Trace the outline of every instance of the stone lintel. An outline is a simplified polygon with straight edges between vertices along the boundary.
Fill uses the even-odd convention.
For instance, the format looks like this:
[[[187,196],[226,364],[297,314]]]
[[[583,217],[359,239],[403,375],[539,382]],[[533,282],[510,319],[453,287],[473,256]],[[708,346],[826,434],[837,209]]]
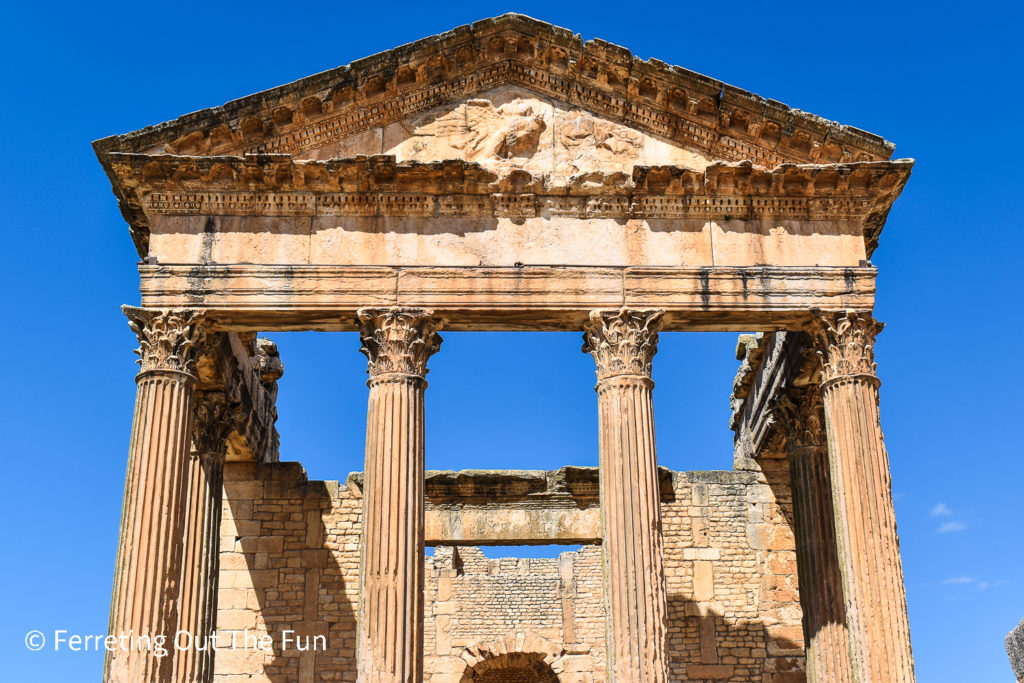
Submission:
[[[554,507],[523,509],[484,509],[468,506],[458,509],[440,509],[427,506],[425,523],[426,545],[464,545],[475,546],[504,545],[597,544],[602,541],[599,508]]]
[[[429,471],[426,476],[426,536],[428,545],[502,545],[593,544],[601,542],[598,482],[598,469],[589,467],[566,467],[555,471],[527,470],[489,470]],[[671,501],[674,493],[672,472],[661,467],[660,474],[662,501]],[[348,475],[347,486],[362,491],[363,473],[357,472]]]
[[[204,311],[209,324],[217,330],[305,330],[348,331],[357,330],[356,311],[369,305],[430,308],[452,331],[580,331],[592,309],[655,308],[664,310],[663,331],[723,331],[796,329],[811,321],[811,311],[871,310],[874,302],[876,268],[867,264],[860,267],[596,267],[574,266],[473,267],[452,268],[434,267],[140,265],[142,304],[152,308],[192,307]]]

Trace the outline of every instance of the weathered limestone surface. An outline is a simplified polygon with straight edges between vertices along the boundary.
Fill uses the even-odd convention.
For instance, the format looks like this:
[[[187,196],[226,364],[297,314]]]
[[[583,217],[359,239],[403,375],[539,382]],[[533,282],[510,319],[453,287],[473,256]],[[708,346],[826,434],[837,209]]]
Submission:
[[[880,427],[877,380],[873,350],[875,337],[882,328],[869,314],[823,315],[814,333],[814,342],[821,361],[821,389],[828,440],[828,453],[833,490],[836,540],[845,601],[854,681],[915,681],[901,560],[891,490],[888,456]]]
[[[797,593],[795,544],[788,522],[793,506],[780,482],[751,472],[704,472],[670,473],[662,469],[661,490],[667,601],[668,681],[709,680],[737,683],[797,683],[804,680],[801,612]],[[327,636],[327,649],[305,652],[218,652],[216,682],[231,683],[260,672],[271,680],[304,681],[305,672],[330,672],[334,680],[355,681],[356,634],[363,499],[358,476],[349,477],[349,483],[307,481],[298,462],[226,464],[218,629],[225,638],[244,629],[278,638],[285,629]],[[428,683],[459,683],[466,676],[528,667],[536,675],[550,667],[562,683],[601,683],[606,681],[606,628],[601,547],[587,545],[554,558],[485,558],[475,546],[437,547],[425,567],[424,680]],[[427,473],[428,510],[452,501],[452,487],[511,500],[510,512],[532,477],[521,473],[471,471]],[[548,481],[579,479],[581,488],[597,480],[596,467],[544,474]],[[499,523],[505,511],[497,501],[490,512]]]
[[[1012,670],[1019,681],[1024,680],[1024,619],[1006,636],[1006,649],[1009,656]]]
[[[245,680],[484,681],[718,680],[793,683],[804,680],[913,681],[905,599],[871,351],[876,270],[868,260],[914,162],[891,159],[893,144],[688,71],[518,15],[505,14],[164,124],[94,142],[139,253],[142,308],[129,311],[143,345],[111,618],[112,633],[167,634],[179,625],[197,633],[327,636],[326,649],[222,650],[215,659],[190,652],[159,661],[135,649],[108,657],[106,681],[133,682],[178,680]],[[598,365],[601,448],[600,497],[591,471],[424,473],[423,406],[427,357],[437,349],[440,321],[450,330],[582,330]],[[359,329],[370,365],[365,481],[308,482],[296,467],[278,464],[275,397],[282,368],[275,346],[257,331]],[[735,472],[665,475],[656,468],[650,371],[657,331],[752,330],[734,386]],[[487,561],[476,544],[584,543],[585,548],[543,561]],[[196,394],[221,396],[231,416],[212,420],[207,400],[197,408],[206,426],[191,435]],[[214,552],[221,468],[227,468],[219,561]],[[802,396],[819,384],[824,418]],[[807,364],[808,335],[812,330],[822,362]],[[424,573],[426,541],[440,546]],[[208,342],[197,352],[199,318]]]
[[[874,304],[874,270],[868,262],[889,211],[910,176],[911,160],[889,161],[892,145],[875,136],[819,119],[679,68],[636,59],[628,51],[519,16],[508,14],[164,125],[95,143],[140,250],[143,306],[205,309],[215,330],[351,329],[359,307],[429,307],[457,330],[579,330],[593,308],[664,308],[666,330],[795,329],[809,321],[809,310],[869,310]]]
[[[631,173],[633,165],[678,165],[701,170],[710,163],[706,157],[612,120],[518,86],[501,86],[387,125],[299,154],[298,158],[321,159],[353,157],[359,155],[392,154],[400,161],[429,161],[437,159],[461,159],[478,162],[486,168],[497,171],[516,168],[566,177],[598,168]]]
[[[912,161],[787,166],[764,170],[746,162],[716,163],[699,172],[680,166],[635,166],[625,172],[597,168],[565,179],[520,169],[492,172],[461,159],[403,163],[387,155],[317,162],[270,156],[254,158],[182,157],[114,153],[108,156],[112,175],[146,219],[150,234],[147,256],[165,263],[255,263],[301,265],[406,265],[455,267],[565,264],[676,266],[858,266],[909,176]]]
[[[426,269],[412,268],[321,266],[140,266],[142,297],[146,306],[167,306],[201,298],[210,306],[208,317],[215,329],[355,330],[354,313],[371,301],[374,305],[428,307],[449,321],[449,330],[580,330],[593,308],[654,307],[666,310],[663,329],[675,331],[795,328],[811,321],[811,309],[838,310],[871,308],[874,300],[876,268],[869,266],[854,268],[742,268],[554,267]]]
[[[362,351],[367,355],[370,391],[367,423],[363,545],[359,618],[359,641],[357,659],[360,680],[369,683],[415,683],[423,678],[423,656],[424,460],[424,397],[427,359],[441,347],[440,324],[428,310],[391,308],[387,309],[365,309],[360,312]]]
[[[387,149],[383,134],[391,124],[407,121],[433,109],[505,87],[524,89],[536,96],[569,103],[608,120],[625,123],[709,158],[750,159],[767,168],[783,163],[833,162],[888,159],[894,146],[869,133],[827,121],[679,67],[635,57],[628,50],[596,39],[585,43],[577,34],[527,17],[510,14],[465,26],[332,70],[155,127],[99,141],[96,149],[187,155],[235,154],[265,152],[300,155],[334,147],[346,138],[363,140],[372,150],[375,137]],[[400,141],[408,135],[405,125],[390,128]]]
[[[219,569],[220,533],[223,493],[223,471],[228,444],[228,437],[234,425],[233,413],[235,409],[222,392],[201,392],[196,398],[196,417],[194,423],[192,452],[188,464],[187,505],[184,529],[185,548],[182,569],[178,630],[188,635],[183,647],[175,652],[175,680],[179,683],[212,683],[216,648],[209,645],[215,641]]]
[[[602,531],[606,602],[608,609],[608,680],[660,683],[667,680],[666,593],[662,551],[662,526],[653,411],[651,369],[657,346],[659,322],[664,312],[648,310],[626,310],[618,311],[593,311],[584,330],[584,352],[590,352],[597,366],[597,387],[599,410]]]
[[[231,406],[225,458],[229,461],[245,461],[272,462],[278,459],[279,437],[275,425],[277,417],[276,399],[277,393],[277,381],[283,374],[283,367],[275,344],[268,339],[258,338],[254,332],[209,334],[196,363],[198,391],[223,395],[225,402]],[[210,330],[209,320],[204,318],[204,326]]]
[[[811,683],[852,681],[853,677],[841,574],[837,553],[832,488],[821,398],[815,387],[791,391],[774,410],[786,438],[790,467],[801,603],[803,611],[807,664],[807,680]]]
[[[873,358],[874,337],[881,328],[868,314],[849,311],[842,313],[818,313],[809,333],[784,332],[743,339],[738,354],[743,361],[733,389],[733,426],[736,431],[736,467],[770,474],[788,455],[791,471],[807,652],[808,680],[914,680],[905,597],[892,502],[888,462],[879,422],[877,380]]]
[[[114,597],[111,609],[109,634],[119,637],[149,637],[150,647],[124,646],[107,651],[104,678],[108,683],[171,683],[174,657],[156,657],[153,638],[173,639],[178,626],[179,592],[185,519],[188,463],[192,424],[192,410],[196,385],[195,362],[202,335],[201,316],[193,312],[151,311],[123,307],[138,338],[141,370],[137,376],[137,390],[114,583]]]
[[[597,472],[589,468],[567,467],[555,472],[516,470],[469,470],[457,472],[441,471],[430,472],[426,479],[425,540],[427,545],[521,545],[563,543],[599,543],[601,539],[599,504],[599,484]],[[352,473],[346,482],[349,487],[361,492],[364,486],[363,473]],[[661,471],[662,488],[670,487],[667,471]]]

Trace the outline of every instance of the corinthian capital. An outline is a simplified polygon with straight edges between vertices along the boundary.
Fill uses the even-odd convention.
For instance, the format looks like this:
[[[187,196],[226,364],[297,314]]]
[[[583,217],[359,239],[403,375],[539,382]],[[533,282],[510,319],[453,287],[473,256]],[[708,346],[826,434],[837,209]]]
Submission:
[[[823,406],[820,393],[815,385],[801,389],[794,389],[782,395],[772,408],[772,415],[779,427],[789,450],[811,447],[824,447],[826,443]]]
[[[650,378],[652,371],[652,361],[657,349],[658,335],[664,310],[638,310],[622,309],[615,311],[595,310],[590,312],[588,321],[584,326],[582,351],[591,354],[595,360],[598,381],[624,375],[639,376]]]
[[[150,310],[122,305],[122,312],[129,318],[129,325],[138,338],[140,346],[135,350],[142,372],[167,370],[195,374],[195,364],[203,335],[202,322],[203,316],[200,312],[185,310]]]
[[[438,332],[442,326],[442,321],[434,317],[431,310],[393,307],[374,309],[362,309],[357,312],[360,324],[361,352],[368,357],[368,372],[371,378],[386,374],[400,374],[424,378],[427,372],[427,361],[441,347],[442,339]]]
[[[193,431],[193,446],[196,453],[202,456],[221,456],[226,454],[228,437],[234,429],[236,422],[236,406],[231,404],[223,392],[217,391],[202,391],[196,393],[195,416]]]
[[[809,332],[814,341],[814,346],[821,364],[823,384],[839,379],[856,377],[871,378],[877,382],[873,348],[876,336],[885,326],[873,318],[870,313],[862,313],[847,311],[842,313],[817,313],[815,322]]]

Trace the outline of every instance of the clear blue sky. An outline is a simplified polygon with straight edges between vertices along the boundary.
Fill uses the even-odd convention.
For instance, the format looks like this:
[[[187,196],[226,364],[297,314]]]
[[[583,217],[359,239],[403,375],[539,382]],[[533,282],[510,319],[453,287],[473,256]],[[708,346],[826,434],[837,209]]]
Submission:
[[[1018,412],[1021,378],[1018,281],[1024,237],[1021,208],[1022,14],[1020,2],[727,3],[262,3],[11,3],[0,25],[5,94],[0,105],[0,194],[3,200],[4,391],[0,395],[5,464],[0,508],[8,528],[0,571],[0,636],[6,681],[98,681],[102,664],[98,654],[27,652],[22,640],[29,629],[101,634],[106,626],[134,388],[134,340],[117,306],[137,302],[136,252],[89,143],[277,85],[464,23],[514,10],[704,73],[799,108],[880,134],[897,143],[896,156],[918,159],[912,180],[892,213],[873,261],[880,269],[876,316],[888,323],[877,349],[882,385],[882,418],[890,452],[918,675],[922,682],[1011,681],[1002,638],[1024,615],[1021,485],[1024,473]],[[428,467],[533,467],[596,463],[596,403],[591,360],[579,352],[579,335],[450,334],[433,362],[428,400]],[[341,479],[361,466],[365,415],[365,361],[352,334],[277,334],[286,368],[280,395],[282,458],[304,461],[312,477]],[[728,399],[734,369],[734,335],[665,334],[655,368],[658,441],[661,463],[677,469],[725,468],[731,462]]]

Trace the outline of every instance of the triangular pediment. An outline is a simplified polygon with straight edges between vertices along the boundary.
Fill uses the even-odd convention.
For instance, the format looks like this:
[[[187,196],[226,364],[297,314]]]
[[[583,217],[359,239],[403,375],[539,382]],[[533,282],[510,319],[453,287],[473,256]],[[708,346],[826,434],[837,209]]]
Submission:
[[[769,169],[783,163],[838,163],[889,159],[893,146],[877,136],[817,117],[678,67],[634,57],[628,50],[597,40],[585,42],[569,31],[519,15],[506,15],[467,26],[164,124],[96,142],[97,152],[224,156],[269,153],[310,159],[346,158],[359,154],[392,154],[399,160],[437,160],[455,158],[478,161],[485,166],[524,164],[527,170],[599,171],[609,163],[626,170],[634,164],[673,164],[700,171],[713,161],[747,161]]]

